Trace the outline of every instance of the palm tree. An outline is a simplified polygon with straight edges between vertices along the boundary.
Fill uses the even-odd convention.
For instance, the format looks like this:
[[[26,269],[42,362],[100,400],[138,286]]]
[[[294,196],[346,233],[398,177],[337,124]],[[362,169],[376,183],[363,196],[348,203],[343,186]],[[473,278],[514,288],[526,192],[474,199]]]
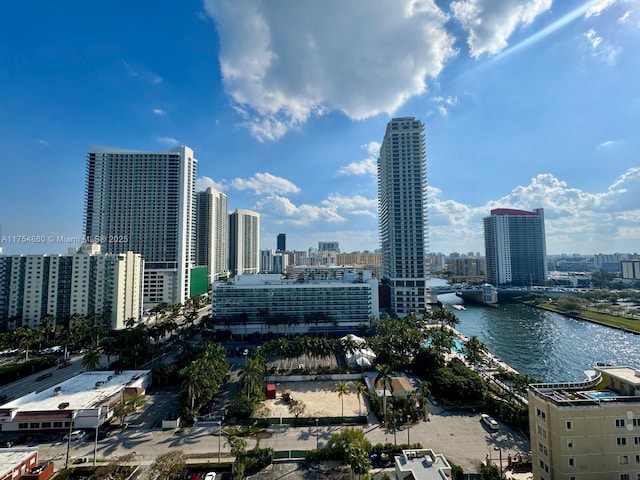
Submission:
[[[29,350],[33,343],[34,335],[32,330],[26,327],[18,327],[14,332],[14,337],[16,342],[20,348],[25,350],[25,362],[27,362],[29,358]]]
[[[344,419],[344,396],[346,395],[350,395],[351,391],[349,384],[343,381],[339,381],[335,386],[335,392],[337,392],[342,404],[342,416]]]
[[[101,363],[101,351],[97,348],[92,348],[86,352],[82,359],[81,365],[85,367],[86,371],[91,371],[96,370]]]
[[[419,404],[423,411],[424,418],[427,419],[428,417],[428,402],[431,395],[429,382],[420,380],[418,384],[417,391]]]
[[[355,394],[356,394],[358,399],[359,405],[359,415],[362,416],[361,401],[362,397],[367,394],[368,390],[368,389],[365,383],[361,382],[356,382],[354,385]]]
[[[386,393],[388,388],[392,392],[392,371],[391,367],[387,364],[380,364],[376,366],[377,375],[374,383],[377,385],[379,381],[382,381],[383,387],[383,402],[384,422],[387,426],[387,408]]]
[[[472,336],[464,345],[462,350],[466,359],[471,365],[475,365],[480,362],[481,362],[487,352],[486,346],[479,340],[477,336]]]

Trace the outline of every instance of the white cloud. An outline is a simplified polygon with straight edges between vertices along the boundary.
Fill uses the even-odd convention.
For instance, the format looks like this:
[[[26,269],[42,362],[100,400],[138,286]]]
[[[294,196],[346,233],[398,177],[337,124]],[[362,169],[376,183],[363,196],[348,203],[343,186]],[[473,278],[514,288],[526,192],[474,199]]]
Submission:
[[[603,11],[607,9],[616,3],[616,0],[600,0],[595,2],[589,7],[585,13],[585,17],[590,18],[588,17],[596,16],[600,15]]]
[[[377,157],[378,157],[381,144],[375,141],[373,141],[362,146],[367,150],[369,156],[362,160],[354,162],[340,168],[337,175],[364,175],[377,176]]]
[[[51,146],[51,143],[43,139],[38,139],[37,142],[39,145],[47,147]]]
[[[364,119],[382,113],[392,114],[409,99],[425,92],[428,79],[437,77],[448,59],[455,55],[454,38],[444,29],[449,17],[431,0],[380,0],[373,2],[366,0],[326,0],[322,2],[307,0],[281,0],[277,2],[262,0],[205,0],[205,9],[215,22],[220,39],[220,62],[225,90],[232,98],[245,124],[259,140],[274,140],[304,123],[311,115],[321,115],[328,111],[340,111],[352,119]]]
[[[448,115],[448,111],[446,107],[442,105],[441,105],[439,106],[438,107],[438,111],[442,117],[447,117]]]
[[[612,140],[608,140],[601,143],[597,146],[597,149],[604,149],[612,147],[616,145],[618,143]]]
[[[631,12],[632,11],[626,11],[622,16],[618,18],[617,23],[621,24],[625,24],[626,23],[630,20]]]
[[[156,115],[161,116],[165,115],[166,113],[163,109],[157,108],[156,108],[152,110],[152,113]]]
[[[485,53],[492,55],[504,49],[508,44],[508,39],[515,30],[521,25],[531,24],[537,16],[551,8],[551,0],[530,0],[526,1],[514,0],[460,0],[452,2],[450,7],[454,16],[468,33],[467,41],[471,56],[476,58]]]
[[[166,144],[167,145],[174,146],[180,143],[179,140],[176,139],[172,137],[166,137],[160,136],[155,139],[160,143]]]
[[[344,222],[346,220],[337,213],[333,207],[323,207],[303,204],[299,206],[294,205],[289,199],[278,195],[270,195],[258,201],[254,206],[253,209],[270,218],[270,223],[278,224],[309,225],[320,221],[332,223]]]
[[[377,198],[370,199],[359,195],[349,197],[336,193],[331,193],[327,199],[322,201],[322,204],[334,211],[347,215],[361,215],[378,219],[378,211],[377,213],[378,203]]]
[[[253,190],[254,193],[259,195],[266,194],[280,194],[295,193],[299,192],[299,188],[294,184],[288,180],[281,177],[275,176],[269,173],[256,173],[253,177],[246,179],[236,178],[231,181],[231,186],[236,189],[241,191],[248,190]]]
[[[603,41],[602,37],[598,36],[597,31],[596,33],[595,29],[589,29],[585,34],[585,35],[589,42],[592,48],[596,49],[602,42]]]
[[[204,191],[208,188],[212,188],[220,192],[224,192],[224,184],[217,182],[211,178],[206,176],[204,176],[196,179],[196,186],[195,188],[197,192]]]

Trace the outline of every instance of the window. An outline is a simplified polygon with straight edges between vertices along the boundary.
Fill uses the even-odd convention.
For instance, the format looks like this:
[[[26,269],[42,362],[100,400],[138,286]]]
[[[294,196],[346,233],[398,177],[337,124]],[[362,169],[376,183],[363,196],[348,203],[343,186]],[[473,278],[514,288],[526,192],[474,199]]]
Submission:
[[[634,438],[634,444],[635,446],[639,446],[640,444],[640,437],[636,436]]]
[[[617,437],[616,440],[617,445],[620,446],[626,446],[627,444],[627,438],[625,437]]]
[[[21,429],[28,429],[28,423],[24,422],[26,423],[19,423],[18,428]]]
[[[622,473],[619,478],[621,479],[619,480],[630,480],[630,475],[627,473]]]
[[[536,415],[544,421],[546,420],[546,413],[540,409],[538,407],[536,410]]]
[[[573,429],[572,421],[566,421],[566,430],[568,430],[569,431]]]
[[[572,439],[567,439],[567,448],[569,449],[573,449],[574,447],[574,440]]]
[[[621,465],[628,465],[629,463],[629,457],[626,455],[622,455],[618,456],[618,463]]]
[[[575,459],[573,457],[569,457],[568,460],[568,464],[571,468],[575,467]]]
[[[617,428],[624,428],[625,426],[625,419],[623,418],[621,419],[617,419],[615,420],[615,424]]]

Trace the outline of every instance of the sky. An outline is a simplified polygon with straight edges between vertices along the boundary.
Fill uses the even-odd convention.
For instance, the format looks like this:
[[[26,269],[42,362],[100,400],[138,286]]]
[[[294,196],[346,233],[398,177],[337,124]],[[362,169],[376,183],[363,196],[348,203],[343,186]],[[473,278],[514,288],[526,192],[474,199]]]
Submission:
[[[86,155],[92,145],[148,151],[164,151],[178,145],[191,146],[198,161],[198,190],[213,186],[228,195],[230,210],[249,209],[261,213],[261,248],[276,248],[276,234],[286,233],[288,249],[305,250],[323,241],[338,241],[343,252],[378,249],[376,161],[387,123],[392,117],[413,116],[425,122],[430,252],[484,252],[482,220],[493,208],[544,209],[548,254],[640,253],[640,0],[347,0],[158,0],[154,2],[68,0],[64,2],[24,0],[3,4],[3,27],[0,31],[0,242],[4,253],[60,253],[78,245],[58,238],[82,236]]]

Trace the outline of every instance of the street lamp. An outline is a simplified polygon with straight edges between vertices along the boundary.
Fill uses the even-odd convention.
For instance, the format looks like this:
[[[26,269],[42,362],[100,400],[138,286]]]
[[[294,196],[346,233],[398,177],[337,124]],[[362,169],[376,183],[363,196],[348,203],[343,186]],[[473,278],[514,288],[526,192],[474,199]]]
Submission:
[[[502,457],[502,453],[501,449],[497,446],[495,446],[494,449],[495,450],[499,451],[500,472],[500,476],[501,480],[503,478]]]
[[[316,449],[320,448],[319,447],[319,419],[317,418],[315,419],[316,431]]]
[[[411,416],[409,415],[407,415],[407,442],[409,449],[410,447],[410,424]]]
[[[218,423],[218,442],[219,440],[218,462],[220,465],[221,461],[221,420],[219,420]]]
[[[68,468],[70,452],[71,437],[72,435],[71,434],[73,430],[73,422],[75,418],[77,412],[74,410],[71,411],[71,416],[69,424],[69,429],[67,443],[66,455],[65,464],[65,469],[67,469]]]

